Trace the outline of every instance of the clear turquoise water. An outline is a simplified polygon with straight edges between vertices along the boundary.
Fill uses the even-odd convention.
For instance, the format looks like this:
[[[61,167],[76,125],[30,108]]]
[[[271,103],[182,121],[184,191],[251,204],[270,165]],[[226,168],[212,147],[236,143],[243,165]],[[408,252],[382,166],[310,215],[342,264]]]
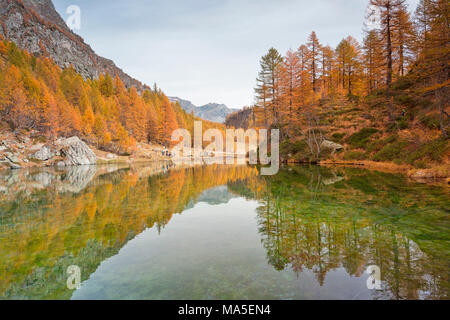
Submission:
[[[0,173],[0,298],[5,299],[448,299],[450,256],[449,208],[450,204],[448,187],[414,183],[401,176],[355,169],[306,167],[284,168],[276,177],[261,177],[253,167],[214,166],[180,169],[155,164],[151,166],[129,168],[109,167],[83,167],[61,170],[48,169]],[[369,276],[365,271],[369,265],[379,266],[381,273],[381,290],[368,290],[366,283]],[[67,268],[72,264],[81,268],[81,288],[73,291],[67,288]]]

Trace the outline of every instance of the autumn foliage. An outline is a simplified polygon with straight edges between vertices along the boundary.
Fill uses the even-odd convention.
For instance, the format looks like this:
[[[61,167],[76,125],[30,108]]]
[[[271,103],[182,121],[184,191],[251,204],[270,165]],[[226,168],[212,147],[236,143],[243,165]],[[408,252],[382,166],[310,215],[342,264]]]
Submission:
[[[448,20],[450,9],[449,0],[421,0],[415,12],[410,11],[405,0],[367,0],[368,8],[362,44],[351,36],[344,37],[334,48],[322,43],[318,34],[312,32],[298,48],[288,50],[284,56],[273,47],[261,58],[255,91],[255,104],[228,116],[226,125],[247,128],[280,129],[281,160],[296,162],[316,162],[324,160],[343,161],[358,161],[367,160],[413,166],[420,169],[437,167],[443,164],[448,167],[450,152],[449,142],[450,108],[449,97],[450,33]],[[330,141],[341,144],[342,152],[337,152],[328,146]]]
[[[158,87],[140,93],[134,87],[126,88],[120,78],[102,74],[98,79],[85,79],[70,66],[62,70],[52,60],[42,57],[36,57],[20,49],[12,42],[0,41],[0,120],[7,123],[14,130],[35,130],[52,138],[77,135],[99,148],[120,153],[129,152],[135,148],[137,142],[150,142],[170,146],[172,131],[178,128],[193,128],[194,117],[182,110],[178,104],[172,103]],[[207,122],[206,127],[215,126]]]
[[[356,103],[376,91],[383,92],[386,99],[383,104],[392,123],[398,112],[393,99],[394,84],[401,82],[414,83],[415,94],[435,95],[435,102],[439,107],[442,134],[446,137],[449,117],[445,110],[448,105],[449,69],[449,2],[444,0],[422,0],[414,15],[410,14],[405,0],[370,0],[363,44],[350,36],[343,38],[335,48],[322,44],[314,30],[307,39],[306,43],[299,46],[297,50],[289,50],[284,57],[273,47],[261,58],[256,90],[256,100],[250,120],[252,126],[270,128],[276,127],[284,131],[283,136],[293,136],[292,127],[304,127],[301,118],[309,111],[311,106],[317,106],[325,101],[346,99]]]

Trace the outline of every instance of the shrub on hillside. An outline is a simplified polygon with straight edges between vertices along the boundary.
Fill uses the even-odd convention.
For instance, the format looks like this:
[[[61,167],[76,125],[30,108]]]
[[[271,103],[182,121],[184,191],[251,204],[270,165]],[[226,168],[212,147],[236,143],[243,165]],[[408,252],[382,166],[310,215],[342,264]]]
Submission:
[[[449,147],[448,140],[443,138],[440,138],[427,142],[419,146],[414,152],[410,153],[406,159],[407,163],[411,164],[415,166],[420,166],[420,164],[427,160],[427,161],[440,162],[443,160],[444,154],[448,151]]]
[[[407,120],[403,118],[397,122],[398,127],[400,130],[404,130],[408,128],[409,126],[409,124]]]
[[[438,115],[434,114],[430,115],[425,115],[420,118],[420,123],[422,124],[430,130],[439,129],[440,125],[440,120]]]
[[[370,139],[370,137],[379,132],[380,131],[374,128],[364,128],[358,132],[351,135],[347,140],[348,143],[353,147],[363,147],[367,144]]]
[[[396,119],[396,121],[389,124],[386,130],[389,132],[395,132],[399,130],[404,130],[408,128],[409,128],[409,123],[406,118],[402,117],[400,117]]]
[[[396,141],[394,142],[386,145],[378,152],[374,155],[373,160],[376,161],[392,161],[396,159],[402,159],[404,153],[404,149],[408,144],[408,142],[404,141]]]
[[[395,102],[400,105],[408,106],[409,107],[413,107],[417,105],[417,101],[414,96],[408,95],[399,95],[395,97]]]
[[[280,154],[284,157],[288,158],[293,159],[300,162],[308,162],[310,157],[310,151],[307,144],[304,140],[300,140],[300,141],[293,142],[289,141],[285,141],[280,144]]]
[[[395,135],[391,135],[386,138],[382,140],[376,140],[372,141],[367,145],[366,150],[368,154],[379,151],[385,146],[398,140],[398,135],[394,134]]]
[[[407,89],[414,85],[414,81],[412,81],[412,79],[405,77],[398,79],[394,84],[393,82],[392,89],[394,90],[398,90],[402,91]]]
[[[335,134],[331,134],[333,135],[331,136],[334,142],[339,142],[339,143],[343,141],[343,139],[346,134],[347,133],[333,133]]]
[[[349,151],[344,155],[343,159],[348,161],[349,160],[363,160],[365,157],[365,153],[360,151]]]

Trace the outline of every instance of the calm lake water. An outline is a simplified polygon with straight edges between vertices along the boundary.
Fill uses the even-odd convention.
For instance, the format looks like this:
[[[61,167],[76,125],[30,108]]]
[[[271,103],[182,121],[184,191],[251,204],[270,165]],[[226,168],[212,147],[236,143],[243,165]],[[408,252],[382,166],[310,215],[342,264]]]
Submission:
[[[448,187],[413,183],[398,175],[344,168],[294,167],[285,168],[275,177],[261,177],[256,168],[245,166],[208,166],[192,168],[174,168],[161,164],[123,168],[113,166],[11,171],[0,173],[0,299],[450,299],[450,195]],[[77,265],[81,272],[81,289],[71,290],[67,288],[67,267]],[[377,265],[381,272],[381,290],[369,290],[367,267]]]

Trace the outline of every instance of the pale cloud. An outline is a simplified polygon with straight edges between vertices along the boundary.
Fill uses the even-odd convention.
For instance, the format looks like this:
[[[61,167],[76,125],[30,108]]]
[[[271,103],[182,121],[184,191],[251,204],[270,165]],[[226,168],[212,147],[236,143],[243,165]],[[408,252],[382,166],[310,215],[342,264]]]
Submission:
[[[65,9],[72,4],[80,5],[82,12],[82,28],[78,32],[97,53],[113,60],[130,75],[150,85],[155,82],[168,94],[190,100],[199,105],[214,102],[224,103],[231,107],[238,107],[251,104],[253,100],[253,89],[258,68],[259,58],[273,45],[283,54],[290,48],[296,48],[305,41],[312,30],[316,31],[322,43],[334,46],[343,38],[350,34],[361,41],[364,16],[368,1],[362,0],[224,0],[149,0],[95,0],[53,0],[57,9],[65,19]],[[419,0],[410,0],[412,9]]]

